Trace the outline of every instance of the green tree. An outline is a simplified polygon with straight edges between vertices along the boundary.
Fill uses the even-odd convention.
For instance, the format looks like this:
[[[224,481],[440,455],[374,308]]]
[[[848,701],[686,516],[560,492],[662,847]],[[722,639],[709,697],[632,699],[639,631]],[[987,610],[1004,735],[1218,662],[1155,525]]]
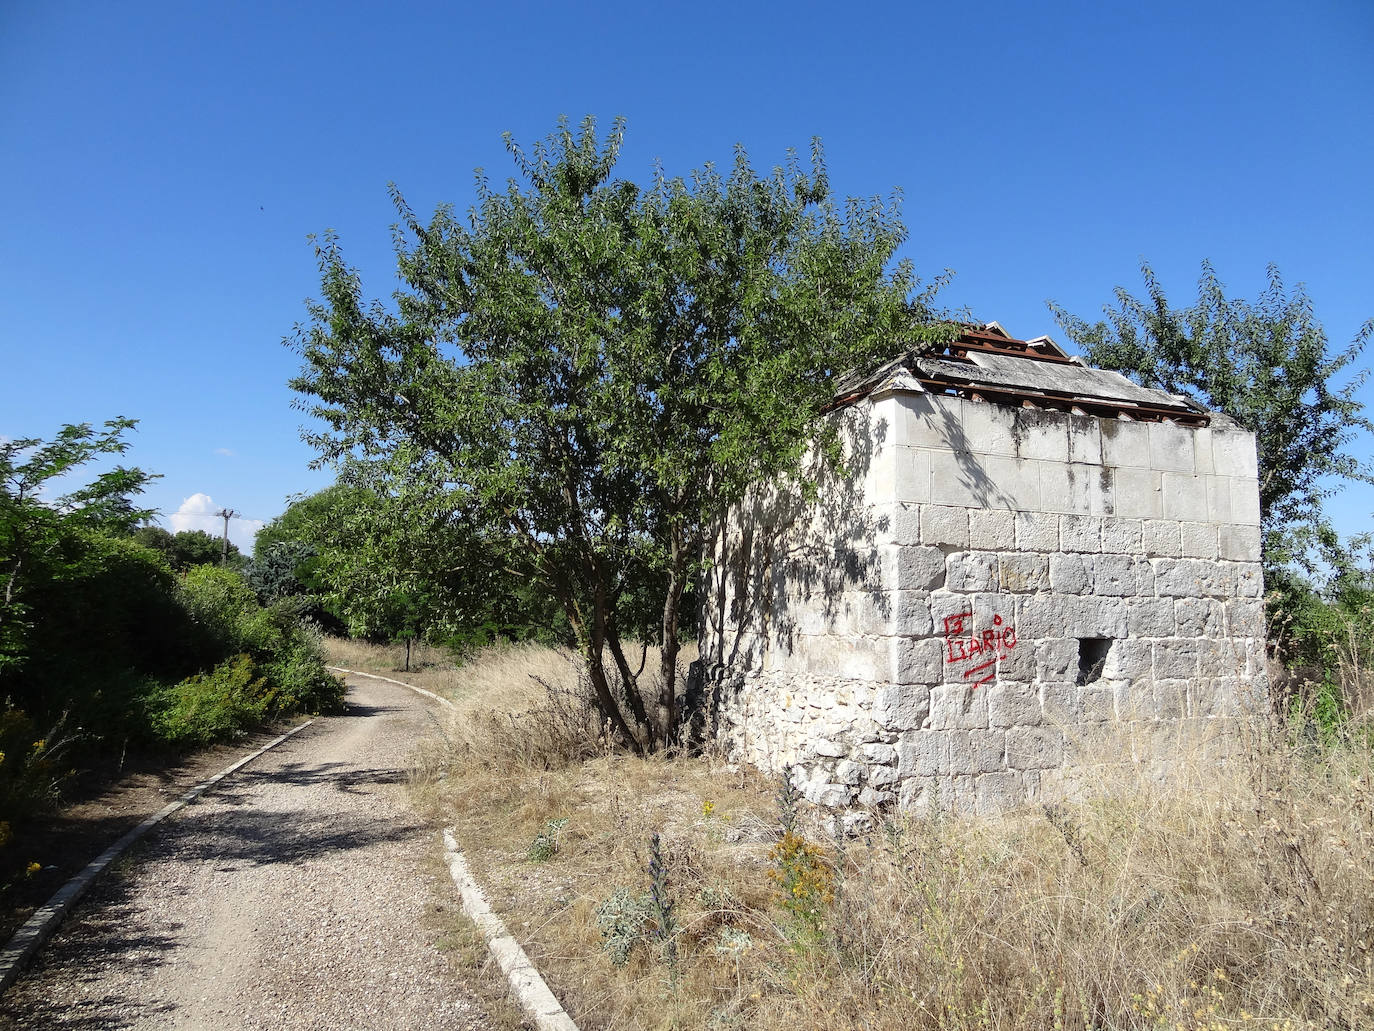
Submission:
[[[398,268],[403,285],[392,308],[363,302],[361,283],[331,234],[318,247],[323,297],[293,339],[305,366],[292,385],[327,428],[306,438],[352,482],[374,486],[380,496],[412,498],[419,509],[454,513],[501,553],[502,563],[559,603],[583,655],[596,704],[625,744],[641,750],[665,741],[677,728],[679,638],[684,598],[699,572],[707,536],[749,486],[796,469],[811,445],[837,456],[835,429],[817,416],[832,397],[836,376],[946,335],[927,309],[934,287],[922,289],[909,263],[892,261],[906,234],[894,200],[840,200],[832,194],[818,141],[808,171],[792,155],[769,175],[757,175],[741,147],[728,174],[709,165],[685,178],[671,178],[658,168],[645,186],[611,176],[624,138],[620,120],[601,143],[590,118],[575,132],[566,122],[529,152],[505,138],[519,175],[498,191],[478,171],[478,203],[465,220],[443,206],[423,225],[393,188],[403,227],[397,233]],[[624,647],[630,638],[657,639],[663,652],[655,683],[643,684]],[[641,686],[655,693],[648,712]]]
[[[173,534],[158,525],[141,526],[133,532],[134,542],[162,554],[171,567],[178,572],[183,572],[196,565],[220,563],[223,553],[223,539],[201,530],[180,531]],[[243,564],[243,559],[236,545],[230,542],[228,546],[229,565],[236,567]]]
[[[1196,305],[1180,309],[1171,307],[1149,263],[1141,263],[1147,295],[1139,299],[1118,286],[1115,307],[1104,308],[1107,319],[1091,325],[1051,302],[1050,307],[1061,327],[1093,364],[1124,373],[1141,384],[1190,397],[1210,409],[1223,412],[1256,435],[1265,574],[1275,582],[1290,580],[1294,567],[1313,573],[1318,558],[1337,571],[1345,564],[1345,552],[1324,511],[1324,501],[1340,490],[1342,480],[1374,481],[1374,467],[1350,453],[1348,446],[1359,432],[1374,432],[1355,393],[1368,374],[1363,369],[1338,386],[1338,376],[1356,360],[1374,332],[1374,319],[1364,325],[1348,348],[1334,352],[1301,284],[1289,293],[1276,266],[1268,267],[1268,285],[1254,302],[1228,297],[1211,263],[1203,262]]]
[[[66,424],[52,440],[25,438],[0,442],[0,674],[27,655],[32,594],[50,583],[79,575],[87,552],[79,543],[91,532],[131,533],[136,525],[153,514],[136,507],[133,500],[153,477],[140,469],[118,465],[60,495],[43,496],[64,477],[105,456],[123,454],[129,446],[123,435],[134,428],[137,421],[121,417],[107,421],[101,431],[88,424]]]

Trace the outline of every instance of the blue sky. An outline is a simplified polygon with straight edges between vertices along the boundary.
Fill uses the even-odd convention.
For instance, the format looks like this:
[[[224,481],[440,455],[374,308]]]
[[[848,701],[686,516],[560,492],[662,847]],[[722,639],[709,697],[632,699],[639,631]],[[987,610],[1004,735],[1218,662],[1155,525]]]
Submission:
[[[945,300],[1024,337],[1056,332],[1045,299],[1092,317],[1119,283],[1139,292],[1138,260],[1147,256],[1178,305],[1192,301],[1200,260],[1210,257],[1233,295],[1255,297],[1273,260],[1291,283],[1304,282],[1334,344],[1345,345],[1374,313],[1374,59],[1374,6],[1363,0],[1292,3],[633,4],[67,3],[6,0],[0,17],[0,435],[47,436],[62,424],[127,415],[142,420],[127,460],[162,474],[148,498],[179,526],[216,526],[203,513],[227,504],[245,515],[233,537],[247,547],[254,523],[280,513],[288,495],[327,485],[328,473],[311,472],[286,383],[298,364],[283,342],[319,285],[307,235],[334,228],[374,296],[393,290],[386,182],[395,180],[417,211],[469,203],[475,165],[502,179],[512,170],[499,136],[506,129],[528,143],[550,131],[559,115],[626,116],[630,131],[618,174],[643,180],[656,157],[675,175],[711,159],[725,164],[738,140],[762,169],[821,135],[837,190],[866,195],[904,189],[909,255],[924,275],[955,270]],[[1332,509],[1346,533],[1368,528],[1374,489],[1350,487]],[[1360,396],[1374,410],[1374,383]]]

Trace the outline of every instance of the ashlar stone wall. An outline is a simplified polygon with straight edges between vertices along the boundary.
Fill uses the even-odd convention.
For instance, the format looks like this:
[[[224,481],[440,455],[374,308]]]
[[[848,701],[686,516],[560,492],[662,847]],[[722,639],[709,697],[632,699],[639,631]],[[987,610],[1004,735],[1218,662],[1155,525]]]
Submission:
[[[1253,437],[1218,415],[1207,429],[1045,412],[897,389],[870,398],[844,412],[852,478],[825,483],[812,504],[780,489],[734,513],[718,547],[701,643],[717,734],[732,755],[774,774],[787,764],[808,799],[830,807],[942,804],[986,813],[1061,793],[1075,771],[1106,760],[1101,749],[1128,747],[1157,768],[1199,745],[1218,748],[1235,739],[1238,717],[1265,704],[1257,469]]]

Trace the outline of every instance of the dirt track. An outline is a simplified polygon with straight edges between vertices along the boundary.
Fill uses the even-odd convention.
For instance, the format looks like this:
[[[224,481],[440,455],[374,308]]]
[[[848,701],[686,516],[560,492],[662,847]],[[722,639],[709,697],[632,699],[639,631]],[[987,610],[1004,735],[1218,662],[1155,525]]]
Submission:
[[[415,742],[434,733],[427,703],[403,688],[351,677],[348,714],[320,720],[162,825],[137,850],[137,860],[95,888],[0,1004],[0,1028],[25,1028],[463,1029],[487,1027],[480,1007],[435,946],[425,916],[434,905],[458,906],[451,886],[431,861],[437,836],[407,804],[402,783]]]

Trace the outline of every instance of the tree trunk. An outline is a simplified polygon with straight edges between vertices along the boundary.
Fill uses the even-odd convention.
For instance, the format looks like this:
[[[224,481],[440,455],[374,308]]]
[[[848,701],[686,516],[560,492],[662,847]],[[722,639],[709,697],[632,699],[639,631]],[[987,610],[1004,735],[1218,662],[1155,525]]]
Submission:
[[[680,527],[676,525],[672,529],[668,588],[663,613],[661,636],[660,678],[657,716],[662,738],[665,742],[675,741],[678,729],[677,682],[677,660],[680,650],[678,631],[680,604],[685,585],[685,554]]]

